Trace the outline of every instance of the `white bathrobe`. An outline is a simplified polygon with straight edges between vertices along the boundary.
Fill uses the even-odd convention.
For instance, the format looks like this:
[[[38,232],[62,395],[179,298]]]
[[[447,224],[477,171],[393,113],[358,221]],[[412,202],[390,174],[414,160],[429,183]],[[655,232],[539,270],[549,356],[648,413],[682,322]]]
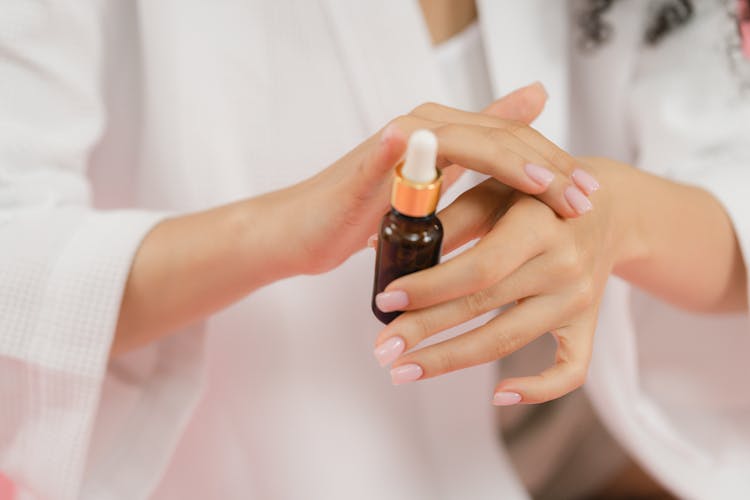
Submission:
[[[327,275],[288,279],[265,288],[203,323],[107,364],[125,279],[140,240],[157,222],[174,213],[197,210],[289,185],[322,169],[395,116],[426,100],[441,100],[443,93],[417,3],[408,1],[298,0],[158,1],[4,0],[0,13],[0,471],[15,482],[20,498],[83,499],[439,499],[526,498],[499,443],[489,400],[498,375],[492,364],[395,389],[371,357],[372,342],[380,327],[369,311],[373,254],[363,251]],[[732,41],[732,22],[720,0],[701,3],[696,19],[655,48],[641,47],[644,4],[617,5],[610,16],[617,19],[613,41],[587,57],[575,49],[565,2],[487,0],[479,2],[481,26],[494,88],[498,95],[537,79],[546,83],[552,98],[537,125],[546,134],[577,153],[606,155],[707,187],[726,205],[744,249],[750,247],[750,203],[744,194],[750,181],[750,97],[740,92],[749,64],[725,49]],[[746,317],[693,317],[672,310],[612,279],[603,304],[588,389],[605,423],[638,460],[675,493],[694,498],[747,498],[750,494],[750,392],[745,391],[750,344]]]

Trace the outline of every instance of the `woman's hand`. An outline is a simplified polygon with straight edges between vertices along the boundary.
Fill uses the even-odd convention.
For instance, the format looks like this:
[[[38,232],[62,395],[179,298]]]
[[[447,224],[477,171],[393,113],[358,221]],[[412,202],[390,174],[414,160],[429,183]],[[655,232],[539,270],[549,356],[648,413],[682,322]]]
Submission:
[[[607,279],[615,264],[630,255],[629,233],[620,225],[613,198],[605,192],[593,196],[597,209],[585,217],[564,220],[546,205],[533,197],[515,192],[492,178],[465,193],[439,214],[445,229],[445,252],[450,251],[475,238],[481,238],[476,245],[458,256],[433,268],[406,276],[392,282],[377,300],[382,310],[407,310],[383,330],[376,342],[375,354],[382,366],[394,362],[391,372],[394,383],[398,384],[435,376],[502,358],[547,332],[551,332],[559,342],[555,365],[536,376],[505,380],[496,387],[495,404],[540,403],[561,396],[581,385],[585,378],[590,358],[599,302]],[[420,349],[412,350],[424,340],[439,332],[506,305],[511,306],[483,325],[462,335]]]
[[[439,215],[445,228],[445,252],[449,252],[474,239],[481,238],[473,248],[439,266],[394,280],[377,300],[381,310],[407,310],[384,329],[376,340],[375,356],[382,366],[393,362],[392,375],[394,383],[409,382],[500,359],[549,331],[559,341],[555,364],[537,376],[507,379],[496,386],[494,404],[539,403],[564,395],[582,384],[587,372],[600,300],[610,272],[686,311],[717,313],[747,311],[747,270],[732,223],[723,206],[706,190],[664,179],[603,157],[580,160],[586,170],[602,179],[602,189],[591,196],[597,208],[584,218],[562,219],[542,202],[490,180],[465,193]],[[421,349],[417,345],[432,335],[505,305],[509,307],[480,327],[456,337]]]
[[[123,298],[113,349],[114,354],[132,349],[215,312],[268,283],[298,274],[320,273],[332,269],[362,247],[387,208],[393,167],[403,154],[409,133],[418,128],[434,128],[441,141],[443,163],[463,162],[493,175],[519,190],[538,195],[565,216],[575,216],[576,212],[564,199],[565,190],[573,186],[570,177],[575,161],[526,125],[536,117],[544,106],[546,95],[541,85],[533,85],[517,91],[494,103],[485,114],[466,113],[436,105],[425,105],[398,119],[318,175],[291,187],[217,208],[166,220],[156,226],[145,238],[134,259]],[[455,180],[461,168],[452,165],[446,169],[447,180]],[[530,167],[529,162],[536,162],[540,166]]]
[[[359,146],[333,165],[312,178],[280,193],[287,199],[285,220],[297,220],[298,255],[293,259],[300,264],[298,271],[305,274],[325,272],[335,267],[364,246],[368,236],[375,232],[382,214],[387,212],[393,168],[403,155],[409,133],[421,128],[432,129],[438,137],[439,161],[445,168],[446,185],[460,176],[461,165],[489,175],[506,185],[524,193],[535,195],[562,217],[574,218],[590,210],[592,205],[584,191],[597,188],[597,182],[578,167],[577,161],[528,125],[542,110],[547,95],[540,85],[531,85],[497,101],[483,114],[466,112],[431,103],[420,106],[407,115],[395,119],[378,134]]]

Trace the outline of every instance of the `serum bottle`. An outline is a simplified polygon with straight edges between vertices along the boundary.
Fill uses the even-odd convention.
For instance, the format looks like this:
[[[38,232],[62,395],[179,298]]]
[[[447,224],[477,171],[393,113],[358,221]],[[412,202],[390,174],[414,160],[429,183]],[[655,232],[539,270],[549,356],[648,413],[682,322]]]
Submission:
[[[397,166],[391,196],[391,210],[383,217],[379,231],[372,301],[372,311],[379,320],[387,324],[402,313],[398,311],[390,312],[379,311],[374,298],[385,289],[390,282],[402,276],[434,266],[439,262],[443,235],[442,225],[435,213],[441,190],[442,174],[436,167],[437,147],[437,139],[430,130],[418,130],[413,133],[409,140],[404,162]]]

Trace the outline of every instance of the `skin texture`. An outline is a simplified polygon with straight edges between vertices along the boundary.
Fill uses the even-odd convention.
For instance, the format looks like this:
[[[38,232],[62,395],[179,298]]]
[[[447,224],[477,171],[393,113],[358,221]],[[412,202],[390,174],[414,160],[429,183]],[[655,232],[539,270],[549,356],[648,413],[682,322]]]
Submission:
[[[535,198],[514,191],[492,179],[465,193],[439,215],[445,228],[446,253],[473,239],[480,238],[474,247],[455,258],[433,268],[398,279],[388,286],[385,292],[405,292],[408,298],[407,312],[386,327],[375,342],[377,347],[394,337],[402,338],[406,352],[392,363],[397,375],[413,364],[421,368],[407,370],[427,378],[502,358],[548,331],[559,341],[555,365],[536,376],[503,380],[495,390],[495,404],[538,403],[562,396],[580,386],[586,378],[599,305],[608,276],[613,273],[685,310],[705,312],[745,311],[747,306],[745,267],[731,222],[717,199],[702,189],[672,182],[604,158],[580,159],[586,170],[601,182],[601,189],[590,196],[595,209],[584,217],[564,220]],[[418,344],[436,333],[507,304],[510,308],[477,329],[420,350]]]
[[[547,95],[541,85],[533,84],[495,102],[482,114],[462,112],[434,104],[425,104],[398,118],[331,166],[309,179],[282,190],[210,210],[173,218],[158,224],[145,238],[135,257],[126,286],[112,350],[114,355],[143,345],[211,314],[264,285],[293,275],[322,273],[335,267],[362,248],[388,206],[392,171],[404,152],[408,135],[418,128],[434,129],[441,144],[440,160],[445,169],[446,184],[455,181],[463,169],[452,163],[471,164],[523,192],[538,196],[566,218],[578,215],[561,193],[574,184],[570,176],[576,161],[527,125],[541,112]],[[527,162],[539,163],[555,175],[548,187],[538,184],[524,172]]]

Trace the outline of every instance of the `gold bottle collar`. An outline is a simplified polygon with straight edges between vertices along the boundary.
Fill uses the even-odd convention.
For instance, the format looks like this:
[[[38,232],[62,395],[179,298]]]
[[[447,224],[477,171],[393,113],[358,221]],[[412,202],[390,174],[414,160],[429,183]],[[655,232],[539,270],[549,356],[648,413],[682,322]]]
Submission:
[[[440,196],[442,181],[442,172],[437,168],[437,176],[431,183],[415,183],[403,177],[402,172],[403,162],[396,167],[392,191],[391,204],[397,211],[405,215],[413,217],[425,217],[435,212]]]

